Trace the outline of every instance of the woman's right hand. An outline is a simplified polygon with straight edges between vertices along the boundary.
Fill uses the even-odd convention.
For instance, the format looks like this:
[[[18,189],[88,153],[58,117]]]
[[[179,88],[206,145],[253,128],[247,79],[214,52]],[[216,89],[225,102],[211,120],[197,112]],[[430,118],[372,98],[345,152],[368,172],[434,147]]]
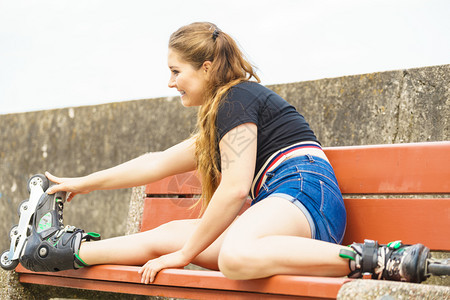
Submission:
[[[92,191],[85,186],[86,181],[84,177],[64,178],[58,177],[53,175],[48,172],[45,172],[45,176],[53,182],[57,184],[52,186],[46,191],[48,194],[53,194],[60,191],[63,191],[68,193],[67,201],[69,202],[73,199],[75,195],[80,194],[86,194]]]

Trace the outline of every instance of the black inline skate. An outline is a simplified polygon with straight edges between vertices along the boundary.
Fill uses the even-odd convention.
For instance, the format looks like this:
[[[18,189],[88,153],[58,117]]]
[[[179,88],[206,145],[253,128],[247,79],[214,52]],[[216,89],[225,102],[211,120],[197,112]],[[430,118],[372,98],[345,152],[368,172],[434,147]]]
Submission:
[[[87,265],[79,258],[78,253],[82,241],[96,240],[100,240],[100,235],[95,233],[85,233],[84,231],[73,226],[64,226],[63,221],[63,209],[66,198],[66,192],[60,192],[50,195],[45,192],[49,186],[49,180],[43,175],[39,174],[31,177],[28,181],[28,190],[30,194],[30,198],[24,201],[19,205],[18,212],[20,217],[19,224],[12,227],[10,231],[10,236],[11,242],[9,250],[5,250],[1,255],[1,267],[6,270],[11,270],[15,268],[19,262],[26,268],[33,271],[48,271],[53,272],[63,270],[80,268]]]
[[[386,245],[379,245],[378,242],[366,239],[364,243],[354,243],[347,249],[340,250],[340,257],[349,259],[349,267],[351,272],[347,277],[356,278],[364,278],[400,281],[419,283],[425,280],[431,275],[443,276],[450,275],[450,261],[445,259],[443,260],[432,259],[430,255],[430,250],[422,244],[407,245],[399,241],[392,242]]]

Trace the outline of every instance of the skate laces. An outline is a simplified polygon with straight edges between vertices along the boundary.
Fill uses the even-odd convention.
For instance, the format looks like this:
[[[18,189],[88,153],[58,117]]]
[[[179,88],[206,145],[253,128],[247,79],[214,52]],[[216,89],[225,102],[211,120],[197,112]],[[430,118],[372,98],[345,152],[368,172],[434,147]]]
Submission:
[[[63,229],[58,232],[56,237],[60,237],[63,233],[70,232],[74,232],[76,230],[76,226],[66,225]]]
[[[378,279],[381,279],[386,265],[385,257],[386,257],[388,251],[390,250],[386,247],[385,249],[384,247],[380,249],[377,262],[377,266],[374,271],[374,273],[378,275]],[[389,267],[392,268],[392,264],[389,264]]]
[[[395,241],[385,245],[378,245],[378,243],[370,240],[365,240],[364,244],[358,243],[353,243],[348,250],[344,249],[339,254],[341,257],[349,259],[349,267],[351,271],[348,277],[359,277],[366,273],[372,273],[374,278],[382,279],[398,272],[401,276],[399,267],[402,263],[404,258],[404,254],[396,255],[394,254],[401,248],[406,247],[399,241]]]
[[[403,245],[401,241],[393,241],[395,242],[390,242],[387,246],[383,246],[379,248],[378,255],[377,266],[374,270],[374,273],[378,275],[378,279],[381,279],[385,277],[389,274],[391,275],[394,273],[399,273],[400,276],[402,276],[401,272],[401,268],[398,267],[402,265],[405,255],[401,255],[400,260],[396,259],[392,257],[395,252],[400,249],[407,245]]]

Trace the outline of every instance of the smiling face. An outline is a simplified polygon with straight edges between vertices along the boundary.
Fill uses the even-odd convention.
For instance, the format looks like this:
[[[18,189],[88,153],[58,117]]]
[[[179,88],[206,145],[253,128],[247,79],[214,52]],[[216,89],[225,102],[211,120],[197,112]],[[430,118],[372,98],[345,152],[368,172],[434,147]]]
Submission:
[[[189,63],[183,60],[177,52],[169,48],[168,59],[168,64],[171,74],[168,86],[171,88],[176,88],[180,93],[183,106],[198,106],[204,103],[204,98],[207,81],[207,73],[209,64],[207,62],[198,69],[196,69]]]

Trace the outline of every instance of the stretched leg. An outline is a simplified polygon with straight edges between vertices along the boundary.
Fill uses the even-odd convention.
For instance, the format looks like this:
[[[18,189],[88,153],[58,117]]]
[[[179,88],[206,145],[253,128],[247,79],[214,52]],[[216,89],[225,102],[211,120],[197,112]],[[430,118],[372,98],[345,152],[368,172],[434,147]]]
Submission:
[[[339,257],[339,251],[346,247],[326,242],[311,239],[311,234],[308,221],[302,212],[293,204],[283,198],[269,197],[251,207],[231,225],[222,246],[219,257],[219,268],[227,277],[235,279],[249,279],[266,277],[277,274],[315,275],[320,276],[346,276],[349,272],[348,260]]]
[[[138,265],[143,265],[150,259],[179,250],[183,245],[197,226],[198,220],[195,219],[191,220],[179,220],[170,222],[162,225],[152,230],[131,235],[112,238],[94,242],[81,243],[79,255],[83,261],[89,265],[102,264],[115,264]],[[223,234],[209,247],[195,258],[193,263],[206,268],[218,270],[218,255],[223,238]]]

